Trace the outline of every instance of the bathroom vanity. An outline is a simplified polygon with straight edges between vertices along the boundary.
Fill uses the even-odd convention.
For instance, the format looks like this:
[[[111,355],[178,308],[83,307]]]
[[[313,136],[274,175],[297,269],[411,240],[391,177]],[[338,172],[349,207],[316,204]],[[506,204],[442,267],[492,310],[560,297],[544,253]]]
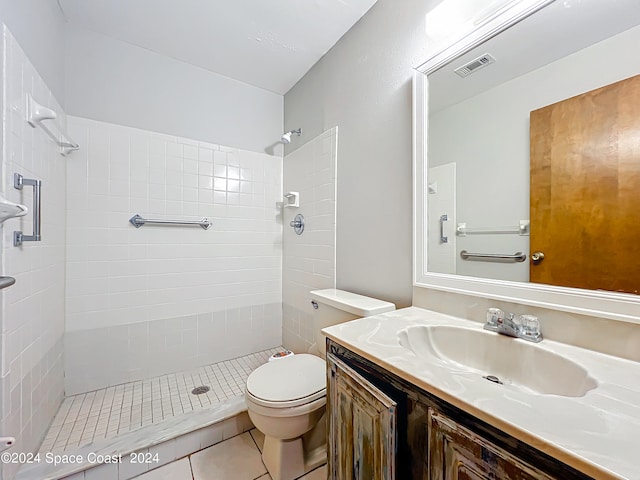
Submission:
[[[573,362],[583,370],[574,372],[561,366],[551,369],[544,364],[544,371],[527,370],[529,374],[556,378],[556,383],[522,383],[516,374],[503,373],[502,384],[487,380],[488,374],[452,361],[444,355],[434,359],[416,343],[406,343],[406,329],[438,326],[485,334],[502,342],[515,342],[518,346],[524,341],[482,331],[482,324],[412,307],[327,328],[327,354],[329,439],[329,478],[396,479],[444,480],[449,479],[640,479],[635,446],[640,430],[640,366],[636,363],[545,340],[538,347],[558,360]],[[539,358],[529,352],[525,358],[513,358],[513,362],[536,362]],[[503,346],[491,345],[498,357]],[[548,391],[568,385],[566,390]],[[463,334],[460,347],[466,348]]]
[[[608,187],[601,203],[584,194],[611,177],[590,171],[585,175],[561,166],[589,165],[587,159],[620,161],[606,143],[612,137],[637,146],[636,130],[618,128],[623,123],[602,121],[590,104],[575,117],[593,119],[598,128],[610,123],[614,132],[572,136],[557,157],[539,155],[541,145],[559,140],[546,119],[537,126],[534,118],[551,105],[569,105],[576,96],[598,95],[602,87],[615,92],[619,83],[640,73],[638,64],[619,60],[619,54],[639,42],[638,2],[561,2],[534,0],[527,2],[501,2],[502,8],[489,14],[478,5],[477,15],[448,45],[436,48],[414,76],[414,304],[479,319],[478,305],[490,308],[501,301],[513,311],[542,315],[550,338],[567,340],[567,344],[545,339],[537,345],[484,330],[481,323],[413,307],[327,328],[328,406],[330,426],[329,478],[463,480],[496,479],[640,479],[640,365],[637,353],[640,304],[637,256],[627,255],[616,234],[611,252],[602,251],[601,230],[590,214],[577,216],[570,211],[607,212],[607,221],[619,214],[622,224],[630,215],[605,203],[616,196]],[[544,175],[565,172],[567,185],[582,177],[586,183],[572,202],[545,203],[560,190]],[[540,239],[546,236],[571,251],[551,253]],[[608,258],[620,255],[630,273],[615,270]],[[426,16],[435,26],[444,6],[456,2],[443,2]],[[604,284],[608,277],[632,282],[630,289]],[[569,345],[585,345],[636,360],[632,361]],[[597,255],[578,255],[578,246],[595,245]],[[606,146],[595,148],[591,139],[602,139]],[[580,125],[564,115],[558,115],[571,126]],[[562,241],[561,230],[577,235]],[[550,211],[563,218],[558,223],[550,219]],[[567,282],[558,278],[566,273],[576,276]],[[614,112],[616,102],[601,101]],[[554,275],[540,275],[554,266]],[[636,155],[626,163],[637,166]]]

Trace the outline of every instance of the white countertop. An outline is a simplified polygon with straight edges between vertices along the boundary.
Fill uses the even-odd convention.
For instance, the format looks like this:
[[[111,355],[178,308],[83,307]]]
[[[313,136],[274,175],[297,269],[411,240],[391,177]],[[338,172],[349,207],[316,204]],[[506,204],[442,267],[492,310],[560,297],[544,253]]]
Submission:
[[[598,479],[640,479],[640,363],[614,357],[544,339],[538,346],[569,358],[586,369],[599,385],[581,397],[532,394],[508,385],[496,385],[478,376],[455,370],[440,361],[421,358],[399,344],[397,335],[399,331],[413,325],[453,325],[482,330],[482,324],[415,307],[411,307],[341,324],[322,330],[328,337],[367,359],[428,392],[588,475]]]

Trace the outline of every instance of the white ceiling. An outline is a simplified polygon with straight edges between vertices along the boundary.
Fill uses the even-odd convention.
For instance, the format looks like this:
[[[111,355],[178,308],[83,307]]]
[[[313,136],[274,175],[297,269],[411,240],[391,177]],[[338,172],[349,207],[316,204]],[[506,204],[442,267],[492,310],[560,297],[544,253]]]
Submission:
[[[558,0],[512,27],[459,57],[439,70],[429,75],[429,111],[433,113],[481,93],[502,83],[536,69],[640,24],[640,0]],[[486,53],[490,53],[497,59],[496,63],[463,79],[455,74],[453,70]],[[631,48],[629,55],[634,55],[635,47]],[[593,66],[597,69],[597,58]]]
[[[91,30],[203,68],[222,75],[281,94],[286,93],[369,9],[377,0],[120,0],[58,0],[65,16],[71,25]]]

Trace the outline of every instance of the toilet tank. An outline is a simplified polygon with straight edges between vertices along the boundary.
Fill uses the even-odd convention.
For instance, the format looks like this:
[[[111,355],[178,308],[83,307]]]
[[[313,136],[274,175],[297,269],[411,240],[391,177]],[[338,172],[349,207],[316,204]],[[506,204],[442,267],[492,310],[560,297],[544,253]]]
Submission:
[[[324,328],[359,318],[375,315],[395,310],[396,308],[393,303],[337,289],[325,289],[310,291],[313,307],[313,315],[315,338],[315,344],[310,348],[310,353],[318,354],[324,359],[325,351],[326,337],[320,332]]]

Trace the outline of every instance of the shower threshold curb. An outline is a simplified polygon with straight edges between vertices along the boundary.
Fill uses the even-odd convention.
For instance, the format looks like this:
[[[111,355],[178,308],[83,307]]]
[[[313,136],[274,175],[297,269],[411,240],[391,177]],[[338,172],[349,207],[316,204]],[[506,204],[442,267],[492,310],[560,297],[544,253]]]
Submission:
[[[14,480],[57,480],[74,475],[73,480],[84,478],[82,473],[91,469],[103,469],[110,472],[110,478],[125,480],[129,479],[237,435],[254,428],[248,417],[246,403],[243,395],[229,399],[209,408],[183,414],[156,424],[145,426],[114,438],[95,442],[61,454],[55,454],[60,460],[60,464],[48,463],[43,452],[40,456],[40,462],[24,466],[18,472]],[[108,459],[122,459],[113,463],[93,463],[89,460],[94,457]],[[64,459],[81,457],[83,461],[76,463]]]

